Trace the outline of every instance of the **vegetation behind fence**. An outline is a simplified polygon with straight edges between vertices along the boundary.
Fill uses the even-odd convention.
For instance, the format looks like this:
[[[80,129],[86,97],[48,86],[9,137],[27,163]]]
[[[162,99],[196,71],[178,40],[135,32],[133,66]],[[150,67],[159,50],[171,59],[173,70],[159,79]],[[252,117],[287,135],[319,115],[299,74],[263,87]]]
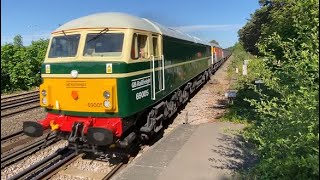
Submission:
[[[245,179],[319,179],[319,173],[319,49],[319,0],[260,0],[261,6],[243,28],[239,31],[240,43],[235,45],[234,50],[235,62],[233,62],[233,68],[242,64],[244,59],[250,59],[247,77],[238,77],[239,81],[235,88],[239,89],[237,99],[225,118],[249,122],[248,128],[243,132],[247,141],[255,145],[257,154],[260,160],[258,164],[244,174]],[[253,83],[260,78],[264,83],[260,85]],[[258,58],[245,52],[245,50],[257,55]],[[255,42],[249,41],[251,35]],[[258,34],[249,34],[253,32],[259,32]]]

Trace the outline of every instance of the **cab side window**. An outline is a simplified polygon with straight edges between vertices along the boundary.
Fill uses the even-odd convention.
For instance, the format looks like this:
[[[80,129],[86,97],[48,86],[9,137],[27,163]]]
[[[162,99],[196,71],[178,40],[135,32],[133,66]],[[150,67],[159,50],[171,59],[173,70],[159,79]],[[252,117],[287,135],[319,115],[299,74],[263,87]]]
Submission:
[[[148,35],[134,34],[133,37],[131,53],[131,58],[134,59],[144,59],[149,57],[148,39]]]
[[[159,55],[158,40],[158,38],[157,37],[153,37],[152,39],[153,45],[153,55],[156,57],[160,56]]]
[[[137,38],[137,34],[135,34],[134,33],[132,42],[131,57],[133,59],[137,59],[139,58],[138,45]]]

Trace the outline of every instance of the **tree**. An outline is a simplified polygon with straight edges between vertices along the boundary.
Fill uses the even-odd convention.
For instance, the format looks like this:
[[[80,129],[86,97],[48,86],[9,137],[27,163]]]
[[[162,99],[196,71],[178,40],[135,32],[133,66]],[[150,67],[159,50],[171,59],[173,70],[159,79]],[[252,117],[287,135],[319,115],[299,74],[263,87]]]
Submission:
[[[13,45],[17,46],[18,47],[23,47],[23,40],[22,36],[18,34],[18,35],[15,36],[13,40]]]
[[[37,41],[32,41],[31,45],[27,46],[26,47],[22,46],[22,37],[19,35],[14,38],[14,43],[10,44],[11,43],[1,46],[1,92],[13,91],[21,89],[22,90],[27,90],[34,86],[38,86],[40,82],[40,75],[38,74],[40,66],[44,59],[48,44],[49,40],[45,40],[41,39]]]
[[[211,40],[210,43],[213,43],[219,45],[219,43],[215,40]]]
[[[39,39],[41,40],[33,41],[32,41],[31,45],[26,48],[26,58],[30,61],[31,61],[32,66],[30,66],[30,68],[33,73],[35,78],[33,83],[34,85],[38,85],[40,82],[40,74],[38,74],[38,72],[45,57],[45,56],[49,42],[49,40],[47,39]]]
[[[238,32],[239,39],[242,43],[246,51],[250,52],[251,54],[258,55],[258,48],[256,47],[256,43],[258,42],[261,35],[262,29],[264,24],[266,24],[270,21],[269,14],[270,8],[267,6],[263,6],[262,8],[255,11],[254,14],[251,14],[251,19],[249,19],[245,26],[241,28]]]
[[[263,66],[267,73],[261,73],[259,78],[262,78],[268,90],[272,90],[277,96],[268,94],[260,91],[256,91],[260,95],[259,99],[252,99],[248,100],[255,109],[258,121],[248,132],[251,142],[255,142],[258,149],[258,153],[261,158],[259,164],[254,171],[257,176],[252,179],[319,179],[319,173],[319,60],[319,0],[272,0],[268,1],[260,0],[263,5],[252,17],[245,26],[239,32],[239,37],[245,46],[246,50],[257,53],[264,58]]]

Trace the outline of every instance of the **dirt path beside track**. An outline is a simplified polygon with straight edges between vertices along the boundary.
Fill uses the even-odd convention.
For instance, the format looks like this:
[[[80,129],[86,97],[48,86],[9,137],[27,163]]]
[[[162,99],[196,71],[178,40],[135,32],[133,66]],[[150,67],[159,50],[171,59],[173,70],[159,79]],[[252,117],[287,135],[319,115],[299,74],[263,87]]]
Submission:
[[[178,124],[182,124],[185,120],[187,116],[188,120],[188,123],[194,125],[203,123],[214,122],[221,118],[226,111],[226,109],[222,108],[217,108],[217,106],[226,105],[227,98],[225,97],[225,93],[230,87],[232,81],[228,74],[227,70],[233,59],[233,56],[230,56],[229,58],[211,78],[193,98],[188,103],[185,108],[181,111],[172,124],[171,127],[173,127]]]

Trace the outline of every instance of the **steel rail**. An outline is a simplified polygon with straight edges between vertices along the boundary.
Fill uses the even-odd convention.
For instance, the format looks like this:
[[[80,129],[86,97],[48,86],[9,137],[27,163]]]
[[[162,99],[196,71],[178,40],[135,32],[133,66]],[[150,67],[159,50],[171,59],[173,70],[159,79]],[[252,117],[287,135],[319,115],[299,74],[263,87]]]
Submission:
[[[49,132],[50,132],[49,130],[45,130],[44,132],[44,136],[40,139],[35,137],[31,137],[24,134],[23,131],[19,131],[10,135],[6,136],[1,140],[1,144],[4,144],[11,140],[21,137],[25,136],[27,138],[22,138],[22,139],[9,144],[9,145],[1,147],[1,154],[3,154],[12,149],[22,144],[27,144],[25,143],[32,142],[34,140],[40,140],[45,136],[46,138]]]
[[[30,100],[36,99],[38,98],[39,100],[39,96],[37,93],[36,95],[28,96],[29,97],[24,97],[17,99],[10,100],[2,102],[1,103],[1,107],[3,107],[18,103],[24,102]]]
[[[39,174],[37,175],[33,178],[31,179],[38,180],[47,179],[50,178],[46,175],[50,174],[60,167],[65,165],[66,164],[70,162],[71,163],[77,159],[78,159],[78,157],[76,153],[74,152],[75,153],[71,153],[69,156],[65,157],[57,163],[56,163],[43,171]]]
[[[26,179],[41,179],[44,175],[49,173],[60,166],[64,163],[68,161],[75,156],[76,156],[75,150],[71,150],[66,147],[58,149],[55,153],[54,153],[46,157],[40,161],[30,166],[26,169],[20,172],[9,178],[9,180]]]
[[[124,164],[124,162],[121,162],[115,166],[106,176],[101,179],[103,180],[107,180],[111,178]]]
[[[50,172],[47,173],[42,175],[41,178],[42,179],[49,179],[60,171],[67,167],[68,165],[72,163],[78,159],[83,157],[85,154],[86,153],[82,153],[74,157],[60,166],[61,167],[56,168]]]
[[[1,143],[2,143],[11,139],[15,138],[19,136],[22,136],[23,135],[23,131],[19,131],[17,132],[16,132],[12,134],[2,137],[1,138]]]
[[[35,91],[27,92],[19,94],[9,96],[1,98],[1,101],[6,100],[12,98],[18,97],[31,94],[39,93],[39,91],[37,90]]]
[[[18,161],[41,149],[46,145],[47,146],[52,144],[57,141],[55,140],[56,135],[50,135],[47,140],[44,138],[34,143],[29,144],[15,151],[14,151],[7,153],[1,154],[1,169],[2,169],[12,164],[13,163]],[[46,143],[46,144],[43,143],[47,142]]]
[[[15,103],[10,104],[2,106],[1,107],[1,111],[6,110],[12,108],[18,107],[31,103],[39,102],[39,99],[37,98],[32,98],[34,99],[30,99],[26,101]]]
[[[40,105],[38,104],[36,105],[34,105],[30,107],[23,109],[19,109],[21,110],[11,112],[6,114],[1,114],[1,118],[2,118],[14,115],[28,110],[34,109],[40,107]]]

